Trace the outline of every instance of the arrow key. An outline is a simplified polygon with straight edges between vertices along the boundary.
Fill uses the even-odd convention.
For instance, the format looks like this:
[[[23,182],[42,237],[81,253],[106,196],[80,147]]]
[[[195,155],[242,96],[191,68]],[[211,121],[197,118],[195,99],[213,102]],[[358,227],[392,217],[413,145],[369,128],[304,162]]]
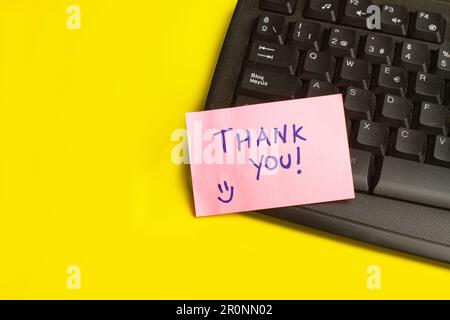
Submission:
[[[299,52],[293,48],[289,47],[262,41],[254,41],[251,47],[249,58],[249,64],[262,64],[274,69],[279,69],[288,72],[293,75],[295,74],[297,68],[299,57]]]
[[[381,31],[395,35],[406,36],[408,31],[409,17],[409,13],[407,8],[399,6],[391,5],[383,5],[381,9]]]

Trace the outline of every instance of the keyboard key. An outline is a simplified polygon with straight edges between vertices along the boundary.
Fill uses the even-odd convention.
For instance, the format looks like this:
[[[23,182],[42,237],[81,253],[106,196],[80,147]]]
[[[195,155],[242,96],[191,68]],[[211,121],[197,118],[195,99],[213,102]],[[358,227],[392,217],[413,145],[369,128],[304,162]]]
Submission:
[[[326,82],[318,80],[311,80],[307,88],[305,95],[307,97],[314,97],[328,95],[340,93],[337,87],[333,84]]]
[[[267,100],[259,99],[251,97],[241,95],[237,97],[235,102],[234,105],[237,106],[253,105],[256,104],[266,103],[268,102]]]
[[[443,208],[450,209],[450,171],[446,168],[396,158],[388,156],[384,158],[380,178],[374,190],[374,194],[387,197]]]
[[[406,69],[406,70],[415,72],[418,71],[422,71],[427,72],[429,66],[431,53],[428,47],[424,44],[419,43],[410,41],[403,42],[401,53],[398,64]]]
[[[306,50],[310,49],[319,50],[321,43],[321,34],[320,30],[321,30],[320,24],[304,20],[300,20],[296,22],[293,30],[292,39],[292,44],[296,47],[300,49]]]
[[[338,13],[340,5],[340,0],[308,0],[305,7],[304,16],[308,18],[321,20],[331,22],[337,22]]]
[[[427,142],[427,138],[425,134],[421,132],[409,129],[403,128],[399,128],[397,134],[395,143],[392,148],[391,154],[396,157],[414,161],[423,162],[425,161],[426,153]]]
[[[299,89],[300,83],[296,77],[286,74],[252,68],[248,68],[244,71],[241,83],[241,90],[260,94],[266,97],[295,98]]]
[[[254,36],[255,39],[283,44],[285,43],[285,36],[287,28],[287,24],[286,19],[282,16],[268,14],[266,15],[261,15],[258,20],[257,25]]]
[[[361,120],[358,131],[355,133],[354,146],[359,149],[365,150],[372,153],[376,156],[385,156],[386,154],[389,143],[389,137],[390,133],[389,129],[386,125],[379,123],[373,122],[366,120]]]
[[[369,34],[366,38],[363,54],[363,58],[374,64],[392,64],[393,60],[394,50],[394,45],[393,40],[389,37],[373,34]]]
[[[290,15],[294,13],[295,8],[297,0],[261,0],[260,5],[260,9],[263,10],[271,11],[279,13],[284,14]]]
[[[381,94],[391,94],[403,97],[405,97],[407,91],[408,83],[408,74],[406,70],[400,67],[392,66],[385,64],[380,66],[377,78],[375,84],[375,89],[376,93]]]
[[[440,14],[421,10],[416,13],[415,18],[411,32],[411,37],[422,40],[440,43],[443,41],[444,32],[446,23],[444,19]]]
[[[349,139],[351,136],[351,134],[353,127],[352,121],[346,118],[346,122],[347,136]]]
[[[327,43],[326,44],[326,49],[334,55],[342,57],[346,56],[349,57],[355,58],[356,56],[358,45],[358,40],[357,35],[355,30],[339,27],[335,27],[330,30],[330,35]]]
[[[418,126],[419,129],[427,134],[432,135],[438,135],[440,134],[446,136],[448,133],[449,125],[448,121],[449,117],[449,111],[447,107],[439,104],[436,104],[425,102],[421,104]]]
[[[299,72],[301,79],[311,80],[315,79],[330,82],[333,78],[334,73],[336,65],[336,59],[330,54],[326,52],[322,52],[311,50],[306,53],[306,54],[300,67]]]
[[[440,75],[421,72],[418,72],[415,81],[413,89],[415,91],[411,93],[413,101],[426,101],[439,104],[443,104],[444,83],[443,79]]]
[[[363,28],[367,28],[367,16],[368,18],[367,8],[372,4],[370,0],[346,0],[343,14],[341,17],[340,22],[350,26]]]
[[[433,150],[431,154],[430,161],[432,164],[445,167],[450,168],[450,138],[443,136],[439,135],[435,137],[434,141]]]
[[[406,36],[408,31],[409,19],[409,13],[407,8],[399,6],[393,5],[383,5],[381,12],[381,31],[392,34],[402,36]]]
[[[372,154],[366,151],[359,150],[350,148],[350,155],[353,177],[354,184],[357,191],[368,193],[372,182],[372,176],[374,165],[375,158]]]
[[[414,107],[413,103],[409,99],[392,95],[385,95],[381,109],[380,116],[376,120],[385,124],[390,127],[394,127],[396,128],[401,127],[410,128],[413,116]]]
[[[249,62],[256,64],[263,64],[275,68],[277,68],[281,71],[287,72],[294,75],[297,69],[299,57],[298,51],[290,47],[274,44],[267,42],[258,41],[254,41],[251,48],[249,56]]]
[[[370,91],[357,88],[349,87],[346,93],[344,106],[347,117],[351,119],[359,120],[366,119],[370,121],[373,121],[376,105],[376,96]]]
[[[345,87],[352,86],[358,87],[368,90],[370,85],[372,72],[372,67],[366,60],[362,60],[345,57],[341,61],[339,70],[336,76],[336,81],[337,85]]]
[[[440,74],[444,79],[450,79],[450,48],[441,48],[438,52],[437,58],[433,67],[433,72],[436,73]]]

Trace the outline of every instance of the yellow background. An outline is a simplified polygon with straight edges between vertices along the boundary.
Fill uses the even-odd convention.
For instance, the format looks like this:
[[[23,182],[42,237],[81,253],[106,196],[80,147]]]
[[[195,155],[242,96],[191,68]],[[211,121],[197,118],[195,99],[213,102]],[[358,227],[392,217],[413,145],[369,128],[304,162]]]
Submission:
[[[147,1],[138,0],[119,1],[0,0],[0,298],[127,298],[172,299],[247,298],[261,299],[296,298],[450,298],[450,270],[443,265],[344,239],[252,214],[231,215],[200,219],[194,218],[186,167],[174,165],[171,161],[171,150],[177,143],[170,140],[173,130],[184,127],[184,112],[201,110],[224,37],[236,0]],[[366,267],[375,264],[382,268],[382,290],[372,292],[366,288]],[[66,9],[72,3],[81,7],[81,30],[68,30]],[[77,264],[81,269],[81,290],[68,290],[66,267]]]

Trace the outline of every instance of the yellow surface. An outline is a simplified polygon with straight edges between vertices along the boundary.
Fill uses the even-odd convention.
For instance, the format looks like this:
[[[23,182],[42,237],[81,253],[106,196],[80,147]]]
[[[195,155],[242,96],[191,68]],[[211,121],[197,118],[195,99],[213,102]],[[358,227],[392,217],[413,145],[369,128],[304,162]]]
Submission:
[[[450,298],[450,270],[442,265],[385,250],[268,219],[256,214],[234,215],[198,219],[194,218],[186,168],[171,163],[172,131],[184,127],[184,112],[201,109],[225,32],[235,4],[234,0],[148,1],[112,1],[2,0],[0,7],[0,298],[235,298]],[[366,270],[369,265],[378,265],[382,271],[382,289],[373,291],[366,288]],[[68,30],[66,7],[75,3],[81,7],[81,30]],[[75,264],[81,268],[81,290],[68,290],[66,268]]]

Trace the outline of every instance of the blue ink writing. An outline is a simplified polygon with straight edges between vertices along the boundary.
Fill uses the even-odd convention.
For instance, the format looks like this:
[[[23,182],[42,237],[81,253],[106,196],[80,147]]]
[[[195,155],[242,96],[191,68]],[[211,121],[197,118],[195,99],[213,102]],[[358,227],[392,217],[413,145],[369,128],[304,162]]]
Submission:
[[[235,139],[237,145],[237,149],[240,153],[244,148],[249,150],[253,147],[259,147],[263,144],[269,146],[280,144],[286,144],[291,143],[297,145],[294,152],[285,154],[280,156],[268,155],[261,155],[259,159],[253,159],[249,158],[249,162],[256,168],[256,180],[260,181],[263,169],[273,172],[278,169],[288,170],[297,164],[297,174],[302,174],[301,166],[301,147],[299,144],[307,141],[303,133],[304,127],[295,123],[291,125],[284,124],[271,130],[263,127],[259,128],[257,132],[246,129],[244,133],[240,133],[231,128],[222,130],[214,134],[214,136],[220,136],[223,152],[227,154],[227,146],[231,139]],[[219,197],[219,200],[226,203],[232,200],[233,190],[231,186],[231,199],[225,200]],[[224,193],[222,188],[219,184],[219,192]],[[228,186],[225,181],[226,192],[228,190]],[[231,131],[233,134],[226,134]]]
[[[246,130],[247,136],[245,139],[241,139],[241,135],[238,133],[236,135],[237,140],[238,144],[238,151],[241,151],[241,145],[245,142],[247,142],[247,146],[249,150],[251,147],[251,139],[250,130],[248,129]]]
[[[213,136],[221,135],[222,140],[222,144],[223,152],[226,153],[227,153],[226,138],[226,132],[234,130],[231,128],[227,129],[224,129],[214,134]]]
[[[232,186],[229,187],[227,181],[224,181],[224,189],[223,189],[221,184],[218,184],[218,188],[220,193],[225,195],[225,197],[227,193],[229,193],[228,198],[223,199],[220,195],[218,198],[218,200],[224,203],[229,203],[233,200],[234,194],[234,187]]]

